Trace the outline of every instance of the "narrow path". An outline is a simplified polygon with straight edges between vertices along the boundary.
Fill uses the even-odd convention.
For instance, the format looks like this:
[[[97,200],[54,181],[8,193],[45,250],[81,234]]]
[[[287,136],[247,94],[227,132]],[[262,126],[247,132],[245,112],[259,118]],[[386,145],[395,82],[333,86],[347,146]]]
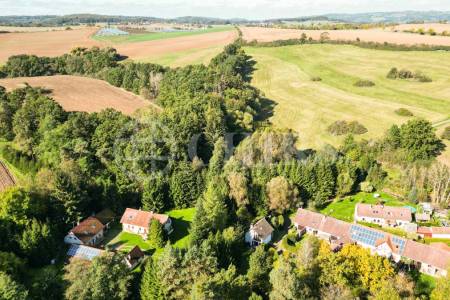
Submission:
[[[433,124],[433,128],[434,126],[435,128],[443,126],[447,124],[450,124],[450,118],[447,118],[447,119],[437,122]]]

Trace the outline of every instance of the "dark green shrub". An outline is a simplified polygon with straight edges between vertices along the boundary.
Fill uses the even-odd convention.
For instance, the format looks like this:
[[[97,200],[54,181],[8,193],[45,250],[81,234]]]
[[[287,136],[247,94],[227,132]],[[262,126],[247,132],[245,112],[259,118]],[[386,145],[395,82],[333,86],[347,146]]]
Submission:
[[[403,69],[398,72],[398,78],[403,79],[409,79],[414,78],[414,76],[413,72],[410,71],[406,69]]]
[[[418,71],[414,74],[414,78],[420,82],[425,82],[423,83],[432,82],[432,79],[428,76],[419,71]]]
[[[315,76],[316,77],[312,77],[311,80],[311,81],[315,82],[319,82],[322,81],[321,77]]]
[[[367,80],[360,80],[356,82],[355,82],[354,86],[359,87],[371,87],[375,86],[375,83],[371,82],[373,81]]]
[[[348,133],[351,133],[357,135],[363,134],[368,132],[367,128],[363,126],[363,125],[356,121],[351,121],[353,122],[348,123]]]
[[[391,69],[387,75],[387,78],[392,79],[397,79],[398,77],[398,72],[399,74],[397,67],[396,69],[395,67]]]
[[[348,121],[338,120],[330,125],[327,129],[327,131],[331,134],[335,136],[345,135],[350,133],[353,134],[358,135],[363,134],[368,132],[367,128],[363,126],[363,125],[356,121],[346,122]]]
[[[405,108],[400,108],[396,110],[395,109],[395,113],[400,116],[410,117],[413,116],[413,113],[407,109]]]
[[[450,140],[450,126],[447,126],[444,131],[441,137],[443,138],[441,139]]]

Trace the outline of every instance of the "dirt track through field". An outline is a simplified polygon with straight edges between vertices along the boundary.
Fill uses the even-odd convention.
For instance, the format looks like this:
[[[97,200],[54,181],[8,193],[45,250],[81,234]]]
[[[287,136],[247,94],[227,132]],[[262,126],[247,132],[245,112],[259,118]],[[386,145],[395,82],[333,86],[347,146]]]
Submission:
[[[386,42],[390,43],[411,45],[420,44],[450,46],[450,37],[437,36],[421,35],[399,32],[393,32],[381,29],[359,30],[332,30],[326,31],[322,30],[307,30],[285,29],[272,28],[250,27],[241,27],[244,39],[248,41],[256,40],[262,42],[268,42],[278,40],[284,40],[298,38],[304,33],[309,37],[311,37],[316,40],[320,39],[321,33],[328,32],[330,40],[341,40],[356,41],[358,37],[361,41],[382,43]]]
[[[97,28],[86,28],[77,30],[42,32],[10,33],[0,34],[0,64],[8,59],[11,55],[26,54],[32,54],[40,56],[58,56],[68,52],[75,47],[111,46],[117,49],[119,53],[132,59],[142,59],[159,56],[163,54],[188,50],[205,49],[215,46],[225,46],[234,40],[237,36],[236,30],[208,33],[182,37],[157,40],[142,42],[136,42],[116,45],[106,42],[95,41],[90,36],[96,32]]]
[[[23,86],[24,81],[34,87],[44,87],[52,90],[51,97],[55,99],[66,111],[74,111],[97,112],[107,108],[113,108],[126,114],[130,115],[140,108],[152,105],[151,102],[124,90],[113,86],[104,81],[100,80],[76,76],[60,75],[56,76],[30,77],[0,79],[0,86],[4,86],[8,91]]]
[[[15,185],[16,183],[15,179],[6,166],[1,160],[0,163],[0,192],[4,191],[6,189]]]

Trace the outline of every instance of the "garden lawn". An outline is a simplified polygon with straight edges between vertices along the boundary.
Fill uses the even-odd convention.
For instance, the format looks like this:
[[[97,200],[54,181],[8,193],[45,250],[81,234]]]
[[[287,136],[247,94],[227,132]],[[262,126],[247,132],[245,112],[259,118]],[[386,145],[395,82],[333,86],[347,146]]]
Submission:
[[[325,208],[320,211],[323,214],[348,222],[352,222],[354,218],[353,219],[356,203],[376,204],[383,201],[386,206],[404,206],[408,205],[414,207],[417,205],[413,204],[404,202],[397,199],[396,198],[385,193],[379,193],[381,198],[375,198],[373,193],[367,193],[361,192],[355,195],[336,200],[331,203]]]
[[[163,249],[153,249],[149,242],[145,241],[140,235],[124,232],[120,230],[120,225],[113,227],[109,230],[105,239],[108,248],[117,249],[124,252],[128,252],[135,246],[139,246],[142,250],[157,254],[161,253]],[[174,230],[170,235],[169,239],[172,245],[177,248],[186,248],[189,244],[190,240],[189,231],[190,223],[192,222],[195,212],[195,208],[187,208],[189,209],[172,210],[166,213],[171,217]]]
[[[217,26],[212,28],[189,31],[163,32],[151,32],[147,33],[133,34],[117,36],[100,36],[92,35],[93,39],[100,41],[106,41],[114,43],[129,43],[140,42],[173,38],[189,36],[210,33],[228,31],[234,30],[234,26]]]

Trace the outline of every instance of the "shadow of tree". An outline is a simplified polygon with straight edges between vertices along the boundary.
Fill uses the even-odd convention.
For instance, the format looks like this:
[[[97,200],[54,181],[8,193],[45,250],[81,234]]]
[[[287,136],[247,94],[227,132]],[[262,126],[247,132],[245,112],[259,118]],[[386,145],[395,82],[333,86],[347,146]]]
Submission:
[[[173,232],[169,235],[169,239],[172,244],[173,244],[180,240],[188,235],[189,235],[190,222],[180,219],[172,218],[173,226]]]

